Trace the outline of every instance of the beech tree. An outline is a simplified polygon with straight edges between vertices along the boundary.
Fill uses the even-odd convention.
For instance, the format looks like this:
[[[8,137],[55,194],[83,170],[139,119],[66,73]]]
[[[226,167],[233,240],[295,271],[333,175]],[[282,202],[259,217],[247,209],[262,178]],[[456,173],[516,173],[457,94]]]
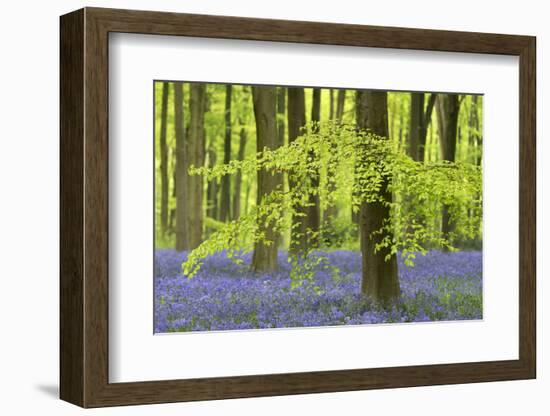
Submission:
[[[242,175],[242,171],[237,171],[234,184],[233,209],[232,215],[234,220],[238,219],[241,214],[241,195]],[[238,161],[243,161],[245,154],[245,152],[248,134],[247,135],[247,130],[242,119],[241,118],[239,122],[240,126],[239,141],[239,146],[237,158]]]
[[[425,107],[425,94],[423,93],[415,92],[410,94],[411,96],[411,104],[410,127],[408,153],[414,160],[423,162],[425,159],[425,149],[427,133],[431,118],[434,105],[437,95],[435,94],[430,94],[426,108]]]
[[[260,87],[256,86],[252,88],[254,113],[255,117],[257,141],[257,152],[261,152],[267,149],[276,149],[278,145],[276,109],[276,88],[272,87]],[[267,218],[260,217],[259,232],[264,238],[255,243],[252,261],[252,269],[257,272],[273,271],[277,269],[278,265],[277,259],[276,232],[273,226]],[[257,203],[261,204],[264,198],[277,188],[278,182],[276,175],[271,171],[267,169],[260,169],[257,173]]]
[[[376,231],[382,229],[390,220],[390,205],[392,201],[392,194],[389,188],[391,177],[384,175],[379,190],[380,200],[372,201],[363,200],[360,205],[360,216],[359,220],[362,261],[362,280],[361,291],[376,300],[385,303],[389,302],[399,297],[400,291],[397,269],[397,258],[389,246],[378,248],[382,241],[382,235],[375,235]],[[387,101],[387,93],[379,91],[357,91],[357,126],[359,130],[365,130],[388,140],[389,136]],[[357,168],[362,174],[368,161],[361,158],[356,163]],[[370,156],[366,150],[362,149],[359,153],[365,157]],[[357,184],[361,186],[360,179]],[[390,234],[389,238],[394,239]]]
[[[226,85],[225,106],[225,111],[224,115],[225,123],[224,150],[224,164],[230,163],[231,157],[231,134],[232,136],[231,120],[232,85]],[[221,181],[221,195],[219,219],[224,222],[230,219],[231,195],[231,178],[228,176],[224,176]]]
[[[183,106],[183,83],[174,83],[174,106],[175,126],[176,148],[175,188],[176,192],[176,239],[175,248],[179,251],[188,250],[191,248],[188,231],[189,230],[187,209],[189,209],[188,204],[188,186],[189,182],[186,139],[185,132]]]
[[[203,219],[203,178],[199,176],[190,176],[188,171],[191,166],[204,166],[205,152],[204,116],[206,101],[206,85],[201,83],[190,83],[189,113],[190,119],[188,134],[185,134],[183,111],[183,83],[175,83],[175,115],[177,152],[176,167],[177,174],[176,185],[176,197],[177,201],[176,210],[176,250],[191,250],[197,248],[202,243]]]
[[[442,159],[446,161],[454,162],[456,157],[458,119],[460,105],[459,96],[456,94],[439,94],[437,98],[437,106],[438,124]],[[442,232],[447,238],[452,231],[452,224],[448,205],[443,204],[442,213]]]
[[[207,187],[207,200],[206,215],[213,219],[219,219],[218,210],[218,183],[216,179],[208,180]],[[212,169],[216,164],[217,159],[216,156],[216,151],[211,147],[207,151],[208,159],[208,166]]]
[[[160,211],[161,233],[166,234],[168,223],[168,196],[169,191],[168,160],[167,131],[168,98],[169,90],[169,84],[166,82],[162,82],[162,100],[161,109],[160,132],[160,165],[161,187],[161,202]]]
[[[293,143],[296,139],[302,135],[302,130],[306,124],[305,101],[304,88],[293,88],[288,88],[288,138],[289,144]],[[297,203],[294,208],[294,212],[292,218],[291,233],[291,237],[289,250],[294,254],[303,253],[307,250],[308,244],[307,222],[305,220],[307,215],[307,211],[305,207]],[[298,183],[289,175],[288,180],[289,188],[293,190],[298,188]]]

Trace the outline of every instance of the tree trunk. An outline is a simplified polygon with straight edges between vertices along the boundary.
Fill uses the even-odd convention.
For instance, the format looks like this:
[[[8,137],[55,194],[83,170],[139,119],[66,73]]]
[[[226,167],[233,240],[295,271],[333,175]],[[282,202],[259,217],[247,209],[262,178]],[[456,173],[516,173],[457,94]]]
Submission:
[[[408,154],[413,160],[423,162],[425,159],[425,152],[427,133],[431,118],[436,96],[434,93],[430,95],[426,109],[424,109],[425,105],[425,93],[411,93],[410,133],[409,138]]]
[[[425,161],[426,147],[428,129],[431,122],[432,114],[437,95],[432,93],[429,97],[427,105],[425,110],[423,113],[422,123],[420,127],[419,134],[418,160],[418,161],[423,162]]]
[[[411,98],[410,124],[409,143],[407,150],[408,150],[408,154],[413,160],[417,161],[420,159],[419,152],[421,131],[423,127],[424,115],[424,93],[419,93],[415,92],[410,94]]]
[[[306,124],[304,88],[288,88],[288,140],[290,144],[296,140],[302,133],[302,129]],[[292,254],[297,255],[306,251],[308,245],[306,228],[307,224],[304,217],[307,213],[306,208],[299,205],[293,207],[295,213],[292,219],[290,245],[289,249]],[[290,173],[287,180],[291,191],[301,184],[297,184]]]
[[[278,147],[285,146],[285,119],[284,121],[286,106],[286,87],[279,87],[277,93],[277,127]]]
[[[482,137],[479,131],[478,102],[478,96],[474,95],[471,99],[471,105],[469,119],[469,147],[474,149],[474,154],[473,161],[477,166],[481,165],[482,156],[482,152],[481,145]]]
[[[188,230],[187,204],[188,198],[188,183],[187,146],[185,132],[183,106],[183,83],[177,82],[174,85],[174,104],[175,126],[176,148],[176,179],[175,183],[176,197],[176,251],[190,250]]]
[[[276,87],[259,87],[255,86],[252,88],[253,98],[253,103],[256,126],[257,138],[257,152],[261,152],[264,148],[273,149],[277,148],[278,140],[277,131],[276,108]],[[266,242],[262,241],[255,243],[252,261],[252,269],[257,272],[263,272],[276,270],[278,266],[277,259],[276,233],[275,233],[271,224],[265,224],[265,218],[260,218],[259,230],[265,235]],[[277,176],[263,169],[258,171],[257,176],[257,204],[261,203],[262,199],[277,188]]]
[[[329,120],[333,120],[335,115],[334,113],[335,109],[334,102],[334,89],[331,88],[329,91]]]
[[[242,178],[242,171],[239,169],[236,174],[235,179],[234,185],[233,206],[232,218],[235,220],[239,219],[240,215],[241,190]],[[242,120],[238,123],[241,125],[239,147],[237,159],[241,162],[244,158],[245,151],[247,139],[247,131]]]
[[[356,126],[358,130],[362,129],[366,129],[366,116],[367,102],[366,100],[367,96],[365,92],[361,90],[357,90],[355,96],[355,110]],[[357,209],[358,207],[352,205],[351,218],[352,223],[360,226],[360,206],[358,211]],[[357,161],[354,168],[354,175],[357,176],[358,168]],[[357,192],[352,191],[352,197],[355,201],[357,198]]]
[[[335,170],[337,167],[337,161],[331,156],[326,167],[327,171],[327,189],[329,194],[333,193],[336,189],[336,184],[334,178],[335,174]],[[330,224],[338,215],[337,207],[334,203],[334,205],[327,206],[323,213],[323,221],[325,224],[324,228],[328,228]],[[334,97],[334,90],[330,88],[330,108],[329,119],[333,122],[341,123],[341,117],[341,113],[335,112]],[[331,231],[327,231],[324,239],[326,244],[330,244]],[[345,94],[345,90],[338,91]],[[337,106],[336,110],[339,110],[338,105]],[[341,110],[343,113],[343,106]],[[337,118],[339,114],[340,118]]]
[[[218,183],[216,179],[212,179],[208,181],[207,188],[207,200],[206,215],[213,219],[218,219]],[[216,164],[216,153],[212,146],[208,151],[208,167],[213,168]]]
[[[319,246],[319,238],[318,234],[320,227],[320,203],[318,190],[320,182],[319,170],[315,170],[310,177],[310,189],[314,191],[309,193],[309,205],[307,208],[307,227],[311,233],[311,237],[309,240],[309,245],[311,249]],[[313,126],[313,132],[318,132],[320,127],[319,125],[321,118],[321,88],[314,88],[312,92],[312,105],[311,122],[318,123]],[[312,161],[316,161],[318,159],[319,155],[312,151],[309,155]]]
[[[387,304],[398,298],[400,294],[396,256],[391,254],[390,248],[383,248],[375,253],[375,245],[381,241],[381,236],[373,236],[372,233],[380,229],[390,217],[390,209],[381,202],[369,202],[363,201],[361,205],[360,214],[360,231],[362,258],[362,281],[361,292],[384,304]],[[388,137],[388,126],[387,93],[379,91],[358,91],[357,102],[358,106],[357,117],[358,128],[368,130],[382,137]],[[392,195],[388,188],[389,179],[382,183],[381,192],[385,201],[391,202]]]
[[[187,138],[187,154],[188,166],[202,167],[204,165],[205,153],[205,142],[204,119],[206,100],[206,85],[202,83],[192,83],[190,86],[190,117],[189,134]],[[191,176],[187,175],[188,179],[188,193],[187,204],[189,208],[187,213],[188,221],[188,230],[189,248],[194,249],[202,242],[203,222],[203,178],[200,174]]]
[[[456,157],[457,137],[457,130],[459,110],[459,98],[457,94],[439,94],[437,97],[437,111],[441,153],[442,159],[447,161],[454,162]],[[444,205],[442,209],[442,233],[447,238],[453,229],[447,205]]]
[[[225,126],[224,149],[224,164],[228,164],[231,159],[231,112],[232,90],[232,85],[226,85],[225,106]],[[221,180],[221,190],[220,213],[220,221],[225,222],[230,219],[231,195],[230,187],[231,185],[231,179],[230,175],[224,175]]]
[[[285,146],[285,123],[286,101],[286,87],[278,87],[277,90],[277,147]],[[276,178],[276,186],[282,189],[284,185],[284,174],[282,173],[275,174]],[[279,247],[282,237],[281,233],[277,231],[275,241],[275,245]]]
[[[161,197],[160,216],[161,234],[166,234],[168,226],[168,197],[169,190],[168,167],[167,127],[167,121],[169,84],[163,81],[162,86],[160,132],[160,163],[161,185]]]
[[[338,92],[336,110],[336,119],[338,123],[342,123],[344,111],[345,104],[346,90],[341,88]]]

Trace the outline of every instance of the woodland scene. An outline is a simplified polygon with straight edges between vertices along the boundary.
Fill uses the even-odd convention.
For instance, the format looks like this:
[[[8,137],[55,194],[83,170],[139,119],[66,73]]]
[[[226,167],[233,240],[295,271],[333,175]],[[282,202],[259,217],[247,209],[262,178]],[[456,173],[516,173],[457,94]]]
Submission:
[[[482,201],[483,96],[452,93],[416,92],[154,81],[155,146],[155,261],[154,278],[155,332],[214,331],[467,320],[482,319]]]

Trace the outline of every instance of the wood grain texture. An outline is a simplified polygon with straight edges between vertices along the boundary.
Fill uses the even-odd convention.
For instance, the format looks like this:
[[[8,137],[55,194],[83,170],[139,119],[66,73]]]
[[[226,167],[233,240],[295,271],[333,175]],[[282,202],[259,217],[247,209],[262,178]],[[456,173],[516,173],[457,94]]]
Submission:
[[[84,216],[83,205],[84,190],[83,185],[83,172],[84,166],[83,149],[84,127],[83,99],[84,85],[83,71],[84,65],[84,11],[78,11],[61,19],[60,26],[61,33],[60,40],[60,168],[60,398],[79,405],[84,405],[83,379],[85,371],[83,359],[84,341],[84,321],[83,306],[84,302],[83,273],[84,237],[83,220]]]
[[[535,201],[535,37],[335,24],[91,8],[87,8],[62,16],[61,21],[61,286],[60,320],[61,324],[61,398],[83,407],[90,407],[342,391],[535,378],[536,373],[535,294]],[[460,52],[515,55],[520,57],[520,129],[519,133],[520,171],[520,267],[519,274],[520,296],[519,360],[351,370],[127,383],[108,383],[108,55],[108,32],[119,32],[234,39]]]

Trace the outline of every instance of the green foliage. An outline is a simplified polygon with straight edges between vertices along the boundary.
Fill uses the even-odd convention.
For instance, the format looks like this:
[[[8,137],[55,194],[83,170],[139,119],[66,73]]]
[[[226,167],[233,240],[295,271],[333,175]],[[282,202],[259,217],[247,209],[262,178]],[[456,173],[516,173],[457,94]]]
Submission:
[[[242,161],[233,160],[227,164],[219,164],[211,168],[203,167],[189,169],[191,174],[206,176],[207,180],[218,179],[225,175],[234,175],[239,170],[250,177],[262,168],[274,173],[284,173],[296,186],[279,189],[264,197],[262,201],[239,219],[223,225],[196,249],[191,252],[182,270],[190,278],[199,270],[203,258],[218,251],[227,250],[230,257],[252,250],[253,243],[261,241],[270,244],[260,230],[271,226],[277,231],[288,230],[291,216],[303,215],[300,209],[309,206],[311,194],[319,193],[322,211],[348,198],[353,211],[357,212],[364,203],[381,203],[389,206],[391,215],[375,233],[381,237],[375,249],[389,248],[392,255],[401,250],[408,265],[414,264],[415,253],[424,253],[428,247],[437,246],[453,250],[453,243],[461,238],[475,238],[481,236],[482,190],[480,167],[464,162],[416,162],[399,150],[398,141],[359,131],[353,126],[331,122],[324,122],[318,125],[310,124],[304,128],[302,136],[290,144],[273,150],[266,149]],[[323,263],[324,259],[313,257],[311,251],[290,259],[297,270],[294,277],[298,283],[309,280],[310,272]],[[442,205],[446,205],[453,225],[453,232],[443,236],[439,223]],[[319,187],[313,187],[309,178],[321,172]],[[354,232],[349,227],[335,222],[336,227],[343,234]],[[388,202],[383,190],[390,191],[394,198]],[[328,232],[326,228],[319,231],[321,237]],[[336,186],[329,186],[328,175]]]

